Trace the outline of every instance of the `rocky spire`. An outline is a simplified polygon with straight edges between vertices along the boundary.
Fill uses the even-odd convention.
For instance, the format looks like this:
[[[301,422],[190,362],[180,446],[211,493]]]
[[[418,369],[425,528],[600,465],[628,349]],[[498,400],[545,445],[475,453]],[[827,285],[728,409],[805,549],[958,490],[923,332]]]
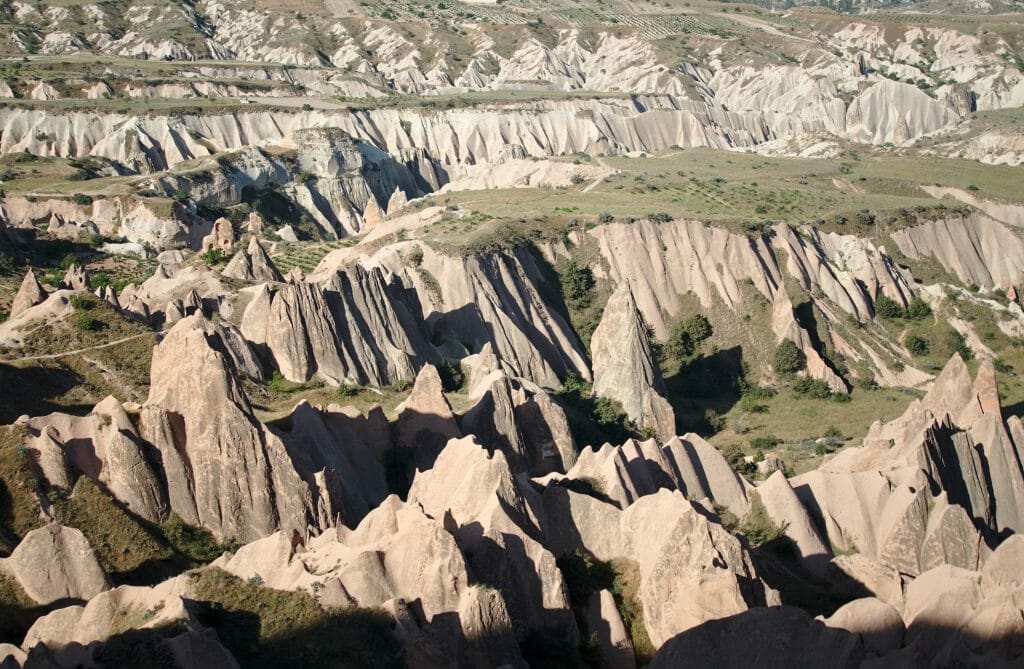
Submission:
[[[627,282],[621,282],[608,302],[600,322],[593,334],[591,343],[594,377],[593,391],[596,395],[620,402],[626,414],[641,428],[651,430],[663,443],[675,435],[675,414],[664,396],[664,384],[650,344],[646,325]]]
[[[18,292],[12,303],[10,314],[11,319],[30,308],[45,301],[47,297],[47,293],[39,283],[36,278],[33,270],[29,269],[26,273]]]

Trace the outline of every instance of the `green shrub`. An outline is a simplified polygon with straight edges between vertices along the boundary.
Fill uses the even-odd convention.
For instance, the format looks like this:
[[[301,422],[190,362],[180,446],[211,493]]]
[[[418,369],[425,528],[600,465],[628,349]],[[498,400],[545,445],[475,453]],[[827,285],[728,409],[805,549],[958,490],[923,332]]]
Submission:
[[[81,206],[85,206],[89,205],[93,203],[93,197],[80,193],[75,193],[72,197],[72,201],[76,204]]]
[[[422,249],[419,245],[415,245],[409,252],[406,259],[411,266],[417,269],[422,263],[424,255]]]
[[[874,305],[876,315],[883,318],[892,319],[900,318],[904,316],[904,309],[894,300],[882,293],[879,293],[875,300]]]
[[[974,358],[973,353],[967,344],[964,336],[955,330],[951,330],[948,337],[948,343],[950,350],[955,353],[959,353],[962,359],[966,361]]]
[[[753,474],[756,469],[752,463],[747,462],[743,451],[739,444],[734,443],[730,443],[722,446],[720,450],[723,457],[733,470],[742,475],[749,476]]]
[[[832,392],[828,385],[822,380],[805,376],[797,379],[793,384],[793,389],[797,394],[808,396],[815,399],[827,399],[832,396]]]
[[[570,260],[561,276],[562,287],[564,296],[569,300],[582,307],[589,303],[592,292],[596,284],[592,270],[588,267],[579,265],[575,260]]]
[[[598,219],[599,223],[610,223],[614,221],[614,217],[612,214],[605,212],[599,214]]]
[[[760,403],[758,401],[754,396],[748,395],[742,395],[738,403],[737,404],[741,411],[748,413],[767,413],[769,410],[768,406]]]
[[[96,304],[92,297],[88,295],[78,293],[73,295],[70,299],[70,305],[77,310],[91,310]]]
[[[163,535],[173,549],[196,563],[204,564],[214,560],[226,551],[232,550],[233,546],[229,543],[224,543],[217,541],[210,531],[190,525],[182,520],[179,516],[173,513],[168,520],[161,524],[160,528]]]
[[[675,322],[671,325],[669,336],[664,346],[664,352],[678,360],[686,360],[696,353],[701,343],[711,337],[713,333],[713,329],[708,319],[699,313],[690,317]]]
[[[917,335],[908,335],[905,340],[905,346],[908,352],[915,356],[923,356],[928,354],[930,350],[930,342],[926,337]]]
[[[204,263],[211,266],[225,262],[226,258],[223,250],[215,247],[209,249],[200,256]]]
[[[923,300],[918,296],[914,296],[908,304],[906,311],[906,316],[913,320],[921,320],[932,315],[932,308]]]
[[[82,313],[77,315],[74,321],[75,328],[80,331],[86,332],[99,330],[102,326],[102,322],[87,313]]]
[[[784,528],[777,525],[769,515],[757,492],[751,495],[748,512],[737,530],[746,537],[753,546],[763,546],[784,536]]]
[[[777,374],[784,375],[790,375],[804,368],[806,361],[804,354],[795,343],[789,340],[784,340],[777,347],[773,357],[773,368]]]
[[[373,667],[383,669],[402,666],[400,644],[391,633],[391,618],[381,610],[352,607],[343,609],[323,609],[309,593],[275,590],[242,580],[214,567],[189,572],[190,590],[200,622],[216,631],[218,639],[244,667]]]
[[[750,444],[753,450],[760,451],[771,450],[783,441],[772,434],[750,438]]]

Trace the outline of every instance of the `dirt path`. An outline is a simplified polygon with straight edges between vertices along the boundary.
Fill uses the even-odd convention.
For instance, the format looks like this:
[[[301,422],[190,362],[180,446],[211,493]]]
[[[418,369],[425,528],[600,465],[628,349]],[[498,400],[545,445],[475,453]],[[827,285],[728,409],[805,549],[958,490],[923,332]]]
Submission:
[[[589,192],[595,188],[607,178],[616,174],[618,170],[607,165],[601,157],[597,157],[596,161],[600,166],[605,168],[606,171],[595,179],[592,183],[589,184],[580,191],[584,193]]]
[[[0,359],[0,363],[10,363],[31,361],[35,360],[52,359],[66,356],[79,354],[90,351],[110,347],[122,343],[153,334],[149,332],[145,332],[102,344],[70,351],[53,354],[49,354],[9,359]]]

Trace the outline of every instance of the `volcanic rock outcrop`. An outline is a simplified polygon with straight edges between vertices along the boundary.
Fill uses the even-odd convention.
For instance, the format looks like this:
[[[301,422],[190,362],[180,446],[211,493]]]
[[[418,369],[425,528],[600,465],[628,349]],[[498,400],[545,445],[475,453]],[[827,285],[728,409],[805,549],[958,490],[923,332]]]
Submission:
[[[604,313],[591,339],[594,378],[593,391],[595,395],[620,402],[626,414],[639,428],[650,431],[658,440],[665,441],[675,435],[675,415],[664,395],[664,383],[648,339],[647,328],[637,307],[628,283],[624,282],[618,286],[606,305]]]
[[[304,281],[290,282],[273,290],[267,285],[257,288],[242,317],[241,331],[249,342],[265,353],[268,360],[288,380],[304,382],[315,376],[334,386],[343,383],[381,386],[402,380],[412,380],[419,366],[433,356],[404,303],[391,297],[380,270],[367,270],[355,265],[351,270],[337,272],[321,285]]]

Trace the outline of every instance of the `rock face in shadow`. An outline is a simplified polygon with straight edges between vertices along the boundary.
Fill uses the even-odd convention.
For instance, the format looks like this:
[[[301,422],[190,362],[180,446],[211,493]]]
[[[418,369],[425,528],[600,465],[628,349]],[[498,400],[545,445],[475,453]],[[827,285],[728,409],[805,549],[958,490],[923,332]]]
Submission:
[[[583,347],[565,319],[543,299],[543,284],[548,280],[535,256],[525,247],[468,256],[449,256],[421,243],[406,242],[387,246],[371,258],[361,257],[358,262],[366,266],[386,268],[414,289],[432,339],[440,349],[459,353],[456,357],[480,351],[489,343],[508,375],[528,380],[544,388],[558,388],[567,371],[573,371],[585,380],[591,378]],[[422,259],[417,267],[410,266],[406,258],[415,245],[422,251]],[[329,269],[334,263],[329,255],[321,264],[320,269]]]
[[[88,600],[111,587],[110,581],[101,567],[86,538],[79,530],[53,523],[27,533],[9,557],[0,559],[0,574],[8,574],[20,585],[27,595],[40,604],[48,604],[65,599]]]
[[[594,379],[593,391],[597,396],[615,400],[621,404],[625,412],[641,429],[648,430],[662,442],[675,436],[675,415],[664,396],[664,382],[652,351],[646,327],[628,283],[622,281],[611,296],[591,340]]]
[[[1021,443],[1012,436],[1015,422],[1003,423],[990,365],[984,363],[973,381],[960,355],[954,355],[923,399],[913,402],[899,419],[873,426],[861,447],[845,449],[816,470],[792,479],[793,488],[831,544],[847,551],[855,546],[860,552],[906,574],[915,575],[944,564],[978,570],[999,536],[1019,530],[1024,508]]]
[[[464,412],[460,419],[462,431],[475,437],[477,441],[489,449],[501,449],[514,469],[527,471],[534,475],[542,475],[553,471],[564,472],[574,463],[577,455],[575,444],[565,412],[545,391],[526,381],[508,377],[500,370],[487,376],[492,380],[485,390],[476,389],[480,395],[474,405]]]
[[[688,499],[710,499],[728,509],[738,517],[746,515],[750,485],[731,468],[719,451],[696,434],[689,433],[681,437],[674,437],[661,447],[655,440],[638,441],[629,440],[620,446],[605,445],[596,450],[590,447],[584,448],[573,467],[566,474],[566,479],[588,482],[601,490],[601,494],[623,508],[644,496],[652,494],[663,488],[681,491]]]
[[[242,332],[249,341],[265,349],[273,364],[287,380],[303,382],[315,377],[335,386],[342,383],[380,386],[414,378],[416,371],[423,362],[432,358],[430,349],[404,305],[392,299],[379,270],[368,271],[358,267],[334,274],[323,285],[301,281],[288,283],[274,291],[259,289],[247,307],[242,320]]]
[[[418,373],[410,395],[396,409],[397,416],[394,427],[395,442],[400,446],[414,451],[414,461],[417,468],[421,470],[429,469],[449,440],[459,438],[462,434],[455,416],[443,392],[443,384],[436,368],[431,365],[425,365]]]
[[[826,666],[848,667],[857,666],[862,657],[859,639],[853,635],[829,627],[812,619],[801,609],[785,607],[756,608],[744,613],[706,622],[698,627],[678,635],[666,642],[649,665],[650,669],[670,669],[682,666],[696,658],[708,666],[736,669],[760,665],[764,658],[787,658],[787,666],[808,668]]]

